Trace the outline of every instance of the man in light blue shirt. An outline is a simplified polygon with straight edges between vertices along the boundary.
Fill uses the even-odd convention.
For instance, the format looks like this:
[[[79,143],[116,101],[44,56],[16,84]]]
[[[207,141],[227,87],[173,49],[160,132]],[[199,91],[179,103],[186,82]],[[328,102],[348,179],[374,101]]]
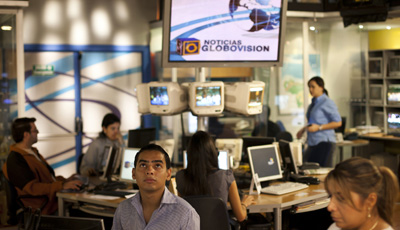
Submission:
[[[179,229],[200,230],[200,218],[191,205],[181,198],[174,195],[165,187],[165,182],[171,179],[171,175],[170,160],[168,154],[158,145],[151,144],[144,147],[137,153],[134,163],[135,167],[132,171],[132,176],[137,182],[140,191],[135,196],[120,203],[115,213],[113,223],[112,229],[117,230],[125,230],[152,229],[175,230]]]

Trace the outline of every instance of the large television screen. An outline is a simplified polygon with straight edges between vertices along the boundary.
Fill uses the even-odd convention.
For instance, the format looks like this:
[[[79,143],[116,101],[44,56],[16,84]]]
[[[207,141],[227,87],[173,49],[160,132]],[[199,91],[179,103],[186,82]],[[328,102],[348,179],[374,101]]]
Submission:
[[[237,67],[272,66],[281,66],[283,57],[283,43],[286,21],[287,0],[201,0],[165,0],[163,39],[163,50],[162,61],[163,67],[226,67],[233,66]]]

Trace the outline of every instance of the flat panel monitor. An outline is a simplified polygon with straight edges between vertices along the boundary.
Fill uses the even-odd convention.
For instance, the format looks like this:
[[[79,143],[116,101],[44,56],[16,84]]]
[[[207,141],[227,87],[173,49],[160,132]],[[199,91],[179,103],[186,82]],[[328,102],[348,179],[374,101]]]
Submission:
[[[243,82],[229,83],[225,84],[225,109],[229,111],[245,115],[254,115],[262,113],[262,106],[263,102],[264,94],[265,83],[260,81],[254,81],[250,82]]]
[[[218,163],[219,169],[228,170],[229,168],[230,162],[230,158],[228,152],[229,151],[223,150],[219,150],[218,161]],[[183,162],[184,168],[187,168],[187,153],[186,149],[183,153]]]
[[[389,72],[389,76],[392,77],[400,77],[400,56],[391,56],[393,57],[389,57],[389,66],[388,64]]]
[[[254,146],[266,145],[270,145],[274,143],[275,142],[275,138],[273,137],[242,137],[243,141],[243,150],[242,161],[243,163],[247,163],[249,162],[248,153],[248,148]]]
[[[257,174],[260,182],[274,180],[283,178],[281,169],[279,159],[278,153],[276,145],[263,145],[259,146],[249,147],[249,162],[253,178],[255,174]]]
[[[369,58],[369,77],[383,78],[383,62],[382,58],[378,57],[373,57],[375,58]]]
[[[135,181],[132,177],[132,170],[134,167],[134,162],[136,154],[138,153],[140,149],[138,148],[125,148],[124,147],[123,152],[121,159],[121,164],[120,169],[121,167],[120,174],[120,178],[119,176],[120,181],[131,182],[135,182]]]
[[[114,174],[117,157],[119,149],[120,148],[117,148],[111,147],[111,149],[108,155],[106,164],[103,175],[99,178],[103,180],[105,180],[106,178],[108,184],[109,183],[112,181],[112,175]]]
[[[128,147],[131,148],[141,148],[147,145],[152,141],[156,139],[156,129],[154,128],[144,128],[142,129],[129,130],[128,133]]]
[[[257,1],[234,1],[224,0],[220,1],[210,0],[165,0],[164,4],[162,62],[163,67],[230,67],[281,66],[283,59],[283,48],[286,19],[287,0]]]
[[[97,218],[75,217],[65,217],[45,215],[41,215],[39,226],[38,230],[55,230],[53,229],[62,230],[75,230],[79,229],[92,230],[105,230],[103,219]]]
[[[289,142],[285,140],[279,140],[279,146],[281,157],[285,172],[290,173],[299,174],[297,166],[295,160],[294,156],[291,149],[290,142]]]
[[[391,84],[388,86],[387,93],[387,98],[388,104],[400,104],[400,84]]]
[[[107,146],[104,147],[101,163],[102,168],[103,168],[102,170],[103,174],[106,170],[108,160],[112,150],[112,146],[107,145]]]
[[[400,133],[400,112],[390,112],[392,113],[388,113],[387,119],[388,127],[388,132],[393,133]]]
[[[150,96],[149,88],[146,82],[141,84],[138,84],[136,87],[136,94],[138,105],[138,112],[142,114],[149,114],[150,112],[150,99],[149,94]]]
[[[148,82],[150,102],[149,109],[152,114],[163,115],[172,115],[183,112],[188,108],[187,101],[187,93],[184,88],[183,88],[176,82]]]
[[[221,114],[224,109],[224,83],[220,81],[215,81],[213,82],[196,82],[190,83],[188,91],[189,97],[189,106],[191,110],[194,115],[203,116],[209,115],[209,116]]]
[[[217,138],[215,142],[217,148],[220,149],[224,149],[228,151],[229,155],[231,155],[233,158],[234,164],[240,163],[242,156],[243,143],[243,139],[239,138]]]
[[[383,104],[384,97],[383,86],[384,85],[378,84],[372,84],[370,85],[369,86],[369,102],[373,104]]]

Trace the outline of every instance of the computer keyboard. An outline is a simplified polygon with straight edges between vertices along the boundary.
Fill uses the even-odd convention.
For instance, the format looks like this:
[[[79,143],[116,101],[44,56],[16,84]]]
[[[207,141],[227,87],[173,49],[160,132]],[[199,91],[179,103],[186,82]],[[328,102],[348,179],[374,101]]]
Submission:
[[[296,191],[304,189],[310,187],[306,184],[293,182],[286,182],[282,183],[271,185],[267,187],[262,188],[261,191],[263,193],[275,195],[280,195]]]
[[[101,190],[96,190],[95,189],[94,194],[99,195],[116,196],[125,198],[126,195],[130,195],[135,193],[134,192],[126,191],[117,191]]]

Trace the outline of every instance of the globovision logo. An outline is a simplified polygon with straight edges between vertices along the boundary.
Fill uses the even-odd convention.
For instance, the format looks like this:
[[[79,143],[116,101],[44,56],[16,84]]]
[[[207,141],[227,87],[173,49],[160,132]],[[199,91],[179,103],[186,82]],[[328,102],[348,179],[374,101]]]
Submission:
[[[181,39],[177,39],[177,45],[176,49],[178,54],[182,56],[185,55],[199,54],[200,52],[200,40],[193,38],[179,38]]]

